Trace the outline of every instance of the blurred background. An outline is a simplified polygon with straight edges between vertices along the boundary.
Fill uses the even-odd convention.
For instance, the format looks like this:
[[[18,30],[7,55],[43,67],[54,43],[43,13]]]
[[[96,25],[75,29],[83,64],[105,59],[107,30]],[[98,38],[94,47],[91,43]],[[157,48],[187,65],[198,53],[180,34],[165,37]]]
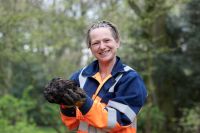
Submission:
[[[44,98],[42,93],[45,85],[48,81],[54,77],[61,77],[68,78],[76,70],[84,66],[93,60],[85,42],[86,30],[89,25],[98,20],[107,20],[116,24],[120,30],[121,38],[121,46],[118,54],[124,62],[139,72],[142,76],[146,84],[148,91],[148,100],[138,116],[138,133],[200,133],[200,28],[200,0],[96,0],[0,0],[0,133],[70,133],[60,120],[58,105],[48,103]]]

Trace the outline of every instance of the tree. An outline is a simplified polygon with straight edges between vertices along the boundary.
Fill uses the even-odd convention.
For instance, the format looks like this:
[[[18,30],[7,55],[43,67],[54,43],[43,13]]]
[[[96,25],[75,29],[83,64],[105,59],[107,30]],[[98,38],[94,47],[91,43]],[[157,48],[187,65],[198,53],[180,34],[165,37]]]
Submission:
[[[40,0],[36,1],[29,0],[25,1],[15,1],[9,0],[7,1],[1,1],[0,10],[0,52],[0,94],[1,96],[10,94],[16,98],[21,99],[24,91],[31,85],[33,89],[29,95],[30,98],[37,99],[34,107],[26,112],[29,118],[34,120],[36,124],[39,124],[45,126],[52,126],[53,124],[57,132],[61,132],[59,128],[61,124],[60,118],[52,115],[54,114],[59,114],[58,107],[51,109],[48,105],[44,104],[44,99],[42,93],[42,88],[46,85],[47,81],[56,76],[68,78],[72,71],[78,68],[81,61],[82,51],[82,46],[76,44],[82,44],[83,35],[84,20],[75,16],[70,16],[69,11],[57,10],[60,8],[54,5],[44,6],[47,4]],[[48,118],[48,122],[45,116],[49,114],[48,109],[52,114]],[[69,2],[66,6],[72,6]]]

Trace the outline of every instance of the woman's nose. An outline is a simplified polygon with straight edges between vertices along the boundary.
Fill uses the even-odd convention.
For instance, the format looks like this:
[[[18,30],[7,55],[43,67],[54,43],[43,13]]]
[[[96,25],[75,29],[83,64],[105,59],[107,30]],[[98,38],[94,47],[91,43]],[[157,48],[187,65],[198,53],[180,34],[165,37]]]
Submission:
[[[101,40],[99,47],[100,49],[104,49],[105,47],[105,43],[102,41]]]

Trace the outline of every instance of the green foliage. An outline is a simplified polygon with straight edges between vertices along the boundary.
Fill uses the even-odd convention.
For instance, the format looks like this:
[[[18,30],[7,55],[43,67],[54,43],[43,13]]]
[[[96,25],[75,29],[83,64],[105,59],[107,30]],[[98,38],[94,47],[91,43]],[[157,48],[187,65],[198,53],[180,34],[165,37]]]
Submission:
[[[28,110],[29,110],[35,106],[35,103],[33,99],[27,98],[18,99],[10,95],[4,95],[4,96],[0,98],[0,132],[5,133],[11,133],[9,132],[18,133],[33,133],[31,132],[38,133],[45,133],[40,130],[40,129],[36,127],[36,124],[32,121],[28,120],[28,113],[27,115]]]
[[[5,133],[12,133],[10,132],[15,133],[44,133],[44,132],[37,130],[36,126],[34,125],[27,124],[27,122],[25,121],[20,121],[18,122],[14,125],[9,124],[9,122],[3,119],[0,119],[0,132]]]
[[[164,132],[163,128],[166,120],[165,119],[164,112],[161,111],[158,107],[159,106],[154,106],[150,104],[147,105],[142,108],[140,115],[139,113],[138,122],[138,132],[141,133],[145,132],[147,130],[151,131],[153,133]],[[151,123],[148,122],[150,119]]]
[[[198,133],[200,129],[200,106],[199,104],[195,104],[195,106],[193,108],[189,109],[190,108],[185,108],[183,111],[183,115],[181,119],[180,120],[180,124],[183,128],[181,132],[188,133],[192,132],[194,133]]]
[[[24,108],[23,107],[18,109],[19,106],[20,108],[20,105],[19,100],[9,95],[6,95],[0,98],[1,111],[0,115],[1,113],[1,118],[5,118],[11,121],[10,122],[10,123],[14,123],[19,120],[26,119],[22,117],[24,112]]]

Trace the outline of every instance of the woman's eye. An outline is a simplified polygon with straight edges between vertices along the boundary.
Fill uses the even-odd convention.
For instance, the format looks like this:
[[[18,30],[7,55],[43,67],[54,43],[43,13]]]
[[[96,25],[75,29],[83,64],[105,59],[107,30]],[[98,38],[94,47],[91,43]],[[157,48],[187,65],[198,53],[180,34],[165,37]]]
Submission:
[[[92,45],[97,45],[97,43],[92,43]]]
[[[111,40],[108,39],[106,39],[105,42],[107,43]]]

